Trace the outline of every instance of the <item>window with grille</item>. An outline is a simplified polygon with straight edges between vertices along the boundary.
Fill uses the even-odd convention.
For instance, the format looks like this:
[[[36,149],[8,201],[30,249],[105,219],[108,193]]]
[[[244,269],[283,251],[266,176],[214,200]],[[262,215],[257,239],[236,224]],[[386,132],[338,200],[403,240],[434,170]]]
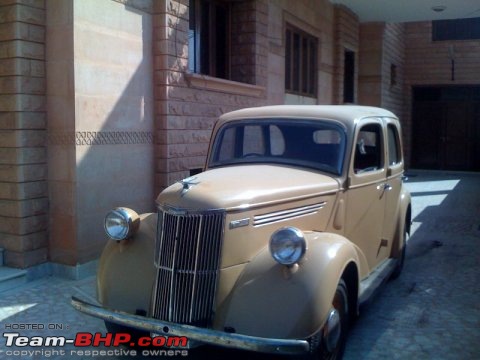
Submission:
[[[317,38],[288,24],[286,28],[285,39],[285,92],[297,95],[315,97],[317,96],[317,72],[318,46]]]
[[[448,20],[438,20],[432,21],[432,40],[435,41],[458,40],[471,40],[480,39],[480,17],[475,18],[468,18]]]
[[[188,36],[189,44],[189,72],[202,74],[220,78],[230,79],[230,55],[231,13],[231,4],[225,1],[213,0],[189,0],[189,31]]]

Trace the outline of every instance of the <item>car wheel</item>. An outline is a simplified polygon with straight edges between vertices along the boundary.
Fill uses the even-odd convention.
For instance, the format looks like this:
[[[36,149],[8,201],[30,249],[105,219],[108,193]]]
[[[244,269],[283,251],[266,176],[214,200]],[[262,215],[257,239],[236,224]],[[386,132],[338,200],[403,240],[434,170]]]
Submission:
[[[404,231],[403,238],[403,244],[401,252],[394,270],[393,271],[391,275],[391,279],[395,279],[399,277],[403,269],[405,260],[406,252],[406,231]]]
[[[342,278],[337,286],[337,288],[332,303],[332,308],[324,328],[310,340],[312,351],[312,355],[310,358],[321,360],[338,360],[342,358],[344,352],[349,323],[348,289],[344,280]]]

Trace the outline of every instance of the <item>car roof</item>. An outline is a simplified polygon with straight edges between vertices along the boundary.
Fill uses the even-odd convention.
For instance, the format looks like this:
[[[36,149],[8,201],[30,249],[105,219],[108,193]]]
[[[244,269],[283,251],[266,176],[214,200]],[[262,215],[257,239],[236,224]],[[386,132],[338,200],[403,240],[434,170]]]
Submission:
[[[385,109],[376,107],[353,105],[275,105],[273,106],[266,106],[249,108],[233,111],[222,115],[219,120],[222,123],[237,119],[284,117],[322,119],[336,120],[342,123],[347,127],[352,127],[355,123],[363,118],[374,117],[382,117],[397,118],[393,113]]]

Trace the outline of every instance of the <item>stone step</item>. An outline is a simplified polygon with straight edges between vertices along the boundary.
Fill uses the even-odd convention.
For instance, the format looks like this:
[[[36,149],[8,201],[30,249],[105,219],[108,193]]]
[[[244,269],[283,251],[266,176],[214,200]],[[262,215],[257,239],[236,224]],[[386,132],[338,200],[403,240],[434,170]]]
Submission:
[[[0,269],[0,292],[6,291],[22,285],[27,282],[27,271],[19,269],[12,268],[1,266]]]

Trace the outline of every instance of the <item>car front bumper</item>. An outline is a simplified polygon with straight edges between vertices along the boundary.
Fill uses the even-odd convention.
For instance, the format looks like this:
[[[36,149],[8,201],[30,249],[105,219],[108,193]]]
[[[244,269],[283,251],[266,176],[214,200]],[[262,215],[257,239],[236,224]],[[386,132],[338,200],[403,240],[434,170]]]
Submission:
[[[290,355],[303,354],[309,351],[310,345],[307,340],[281,339],[264,338],[233,333],[229,333],[211,329],[201,328],[193,326],[173,323],[131,314],[120,311],[108,309],[89,303],[72,296],[71,302],[72,306],[77,310],[81,312],[110,322],[164,336],[184,336],[191,340],[197,341],[201,343],[225,347],[229,348],[276,354],[286,354]]]

